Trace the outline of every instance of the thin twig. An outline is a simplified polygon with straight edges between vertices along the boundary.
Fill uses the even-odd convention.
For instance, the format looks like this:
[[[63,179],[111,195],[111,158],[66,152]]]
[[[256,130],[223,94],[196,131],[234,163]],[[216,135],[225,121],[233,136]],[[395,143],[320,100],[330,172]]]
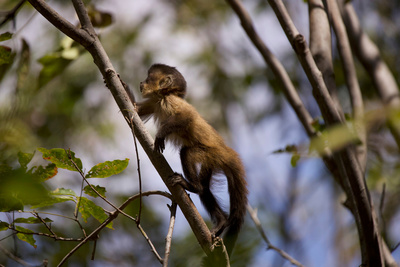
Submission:
[[[161,258],[152,242],[140,224],[137,224],[137,227],[143,236],[146,240],[149,245],[152,252],[153,252],[157,259],[161,264],[163,263],[163,259]]]
[[[384,208],[384,204],[386,192],[386,183],[384,183],[383,186],[380,200],[379,209],[379,216],[381,220],[382,227],[381,227],[384,233],[386,230],[386,224],[383,213]]]
[[[66,262],[68,258],[72,256],[80,247],[86,243],[91,240],[96,240],[99,232],[115,219],[116,219],[119,214],[119,210],[122,210],[128,206],[129,204],[140,196],[141,195],[137,194],[136,195],[129,197],[118,209],[111,213],[107,219],[97,228],[85,238],[66,255],[57,266],[60,266]],[[172,201],[172,197],[169,193],[161,191],[148,191],[142,193],[143,196],[158,195],[160,195],[168,198]]]
[[[176,217],[177,204],[174,201],[171,206],[168,206],[170,210],[171,214],[170,218],[170,222],[167,235],[166,237],[165,252],[163,262],[163,267],[167,267],[168,265],[168,261],[171,249],[172,241],[172,236],[174,228]]]
[[[34,267],[35,265],[30,264],[27,262],[16,256],[5,248],[0,242],[0,250],[8,257],[18,263],[24,266],[30,267]]]
[[[139,201],[139,210],[138,215],[136,221],[137,224],[140,224],[141,215],[142,211],[142,181],[141,177],[140,160],[137,144],[136,137],[134,130],[132,119],[131,118],[130,122],[132,126],[131,127],[132,135],[133,137],[135,150],[137,162],[137,168],[139,183],[139,192],[140,196]],[[131,103],[134,105],[135,105],[135,103]],[[132,102],[132,99],[131,100]]]
[[[20,0],[15,6],[15,7],[10,10],[5,12],[1,12],[0,16],[4,16],[4,18],[0,23],[0,27],[1,27],[9,21],[14,19],[16,14],[18,11],[26,1],[27,0]]]
[[[268,251],[270,249],[275,251],[279,253],[283,258],[287,260],[292,264],[299,267],[305,267],[301,263],[296,260],[287,253],[281,249],[273,245],[272,244],[268,238],[264,230],[261,225],[261,223],[258,218],[257,215],[257,211],[254,209],[248,204],[247,206],[247,210],[252,219],[265,242],[266,242]]]
[[[33,215],[41,221],[44,226],[48,229],[51,234],[57,237],[57,235],[51,228],[38,214],[39,213],[33,212],[32,213]]]
[[[38,232],[26,232],[18,230],[15,228],[11,227],[9,228],[17,233],[19,233],[27,235],[34,235],[48,237],[58,241],[75,241],[75,242],[84,240],[84,238],[73,238],[61,237],[56,235],[44,233]]]

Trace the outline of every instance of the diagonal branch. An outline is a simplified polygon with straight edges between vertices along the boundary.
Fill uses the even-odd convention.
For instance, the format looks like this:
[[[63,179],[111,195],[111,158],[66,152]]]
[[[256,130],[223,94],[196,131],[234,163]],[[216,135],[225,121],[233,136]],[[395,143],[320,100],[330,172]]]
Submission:
[[[227,1],[239,18],[242,26],[249,38],[261,54],[264,60],[281,83],[283,92],[286,98],[289,102],[309,136],[314,136],[316,133],[312,126],[313,119],[305,107],[292,82],[288,74],[283,66],[262,40],[255,29],[251,17],[245,9],[240,1],[236,0],[227,0]]]
[[[293,265],[300,267],[304,267],[305,266],[292,257],[287,253],[281,249],[273,245],[268,238],[265,232],[257,215],[257,210],[252,208],[250,205],[247,205],[247,210],[252,219],[261,235],[267,245],[267,249],[270,249],[275,251],[280,254],[281,257],[287,260]]]
[[[328,158],[324,157],[325,162],[336,178],[340,176],[339,182],[344,189],[349,199],[359,233],[360,242],[363,258],[363,262],[375,266],[381,266],[380,236],[378,230],[376,220],[373,215],[369,193],[365,183],[364,176],[354,152],[354,148],[349,146],[333,154],[335,162],[333,162]],[[298,31],[292,21],[282,1],[278,0],[268,0],[299,59],[302,66],[313,88],[313,92],[325,121],[327,125],[342,124],[344,116],[341,110],[338,109],[327,88],[324,79],[315,62],[304,38]],[[270,52],[264,48],[261,40],[254,30],[249,16],[238,0],[227,0],[238,15],[246,32],[255,45],[263,55],[267,63],[271,60],[262,53]],[[304,126],[304,121],[299,117],[301,122]]]
[[[81,20],[81,24],[86,27],[83,29],[77,29],[69,22],[62,17],[42,0],[29,0],[33,7],[45,17],[50,22],[64,33],[85,47],[90,53],[103,76],[124,118],[131,118],[135,135],[155,168],[158,172],[182,211],[203,250],[209,255],[212,251],[212,239],[210,231],[204,221],[186,192],[181,186],[172,186],[169,182],[169,177],[173,176],[173,171],[162,154],[153,151],[153,140],[136,112],[134,107],[124,87],[107,54],[97,36],[92,30],[93,26],[87,22],[83,14],[77,15]],[[74,7],[78,13],[87,13],[86,9],[82,8],[82,1],[78,0],[74,0]],[[127,121],[128,124],[131,128],[131,122]]]
[[[345,3],[342,1],[338,1],[349,38],[353,51],[364,67],[371,78],[375,88],[377,91],[384,105],[394,110],[398,110],[400,107],[400,101],[399,88],[393,75],[387,65],[383,60],[377,47],[362,29],[356,13],[350,0]],[[389,118],[389,127],[400,150],[400,126],[399,121]]]
[[[327,7],[332,26],[335,32],[337,41],[337,47],[341,60],[345,79],[349,92],[351,103],[352,104],[355,127],[362,144],[356,147],[357,157],[363,173],[365,169],[367,148],[366,143],[366,131],[365,127],[362,123],[364,115],[363,99],[359,85],[348,36],[347,35],[345,26],[343,22],[337,2],[337,0],[327,0]]]
[[[381,238],[379,232],[376,219],[373,214],[369,192],[364,179],[364,175],[354,151],[354,146],[349,146],[333,154],[338,165],[344,184],[347,189],[346,192],[352,203],[354,208],[353,212],[358,230],[362,255],[362,262],[368,266],[382,266],[382,256],[380,242]],[[313,93],[319,105],[324,118],[328,125],[343,123],[342,119],[343,115],[336,108],[330,96],[320,72],[317,67],[304,38],[298,31],[292,21],[282,1],[280,0],[270,0],[268,1],[276,14],[281,25],[294,49],[305,72],[313,88]]]

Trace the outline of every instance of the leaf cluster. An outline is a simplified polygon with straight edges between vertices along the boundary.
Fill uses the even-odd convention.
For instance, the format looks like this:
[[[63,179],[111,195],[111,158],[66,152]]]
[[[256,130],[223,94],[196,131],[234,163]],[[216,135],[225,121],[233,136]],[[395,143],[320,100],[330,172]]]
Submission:
[[[91,216],[102,224],[110,215],[101,207],[87,197],[82,196],[82,192],[91,197],[106,197],[106,188],[98,185],[93,186],[89,185],[85,186],[80,194],[75,193],[72,189],[58,188],[52,190],[46,185],[46,181],[54,177],[58,172],[59,168],[82,173],[82,162],[80,158],[75,157],[75,153],[69,150],[57,148],[52,149],[38,148],[37,150],[42,153],[43,158],[51,162],[45,166],[29,166],[35,153],[18,153],[18,160],[20,165],[17,169],[4,164],[0,166],[0,184],[2,184],[0,191],[0,212],[26,211],[27,208],[34,211],[35,217],[23,218],[17,218],[10,222],[0,222],[0,231],[12,230],[17,233],[17,237],[35,247],[34,231],[15,224],[47,224],[53,222],[50,218],[41,218],[36,211],[37,209],[48,208],[52,208],[56,204],[66,202],[74,202],[76,211],[75,218],[79,214],[86,223]],[[129,159],[121,160],[108,161],[94,165],[84,177],[87,179],[92,178],[106,178],[121,173],[128,165]],[[106,226],[112,229],[112,222]]]

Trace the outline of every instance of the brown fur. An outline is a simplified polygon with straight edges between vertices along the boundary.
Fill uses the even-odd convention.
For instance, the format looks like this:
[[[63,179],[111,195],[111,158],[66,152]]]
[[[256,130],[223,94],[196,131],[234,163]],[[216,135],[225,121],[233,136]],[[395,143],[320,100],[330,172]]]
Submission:
[[[239,157],[235,151],[226,145],[222,138],[199,114],[194,107],[183,99],[186,92],[186,82],[184,78],[175,68],[161,64],[154,64],[149,69],[147,79],[140,84],[140,89],[146,101],[137,104],[139,114],[143,119],[153,116],[158,126],[154,147],[156,151],[163,152],[165,139],[172,142],[181,149],[180,154],[183,171],[187,181],[179,175],[170,178],[183,186],[186,190],[199,194],[201,200],[214,222],[212,233],[217,237],[228,227],[225,237],[228,253],[230,253],[236,240],[245,216],[247,201],[247,192],[244,169]],[[210,184],[212,176],[220,172],[224,173],[227,178],[230,198],[230,211],[229,216],[223,211],[210,190]]]

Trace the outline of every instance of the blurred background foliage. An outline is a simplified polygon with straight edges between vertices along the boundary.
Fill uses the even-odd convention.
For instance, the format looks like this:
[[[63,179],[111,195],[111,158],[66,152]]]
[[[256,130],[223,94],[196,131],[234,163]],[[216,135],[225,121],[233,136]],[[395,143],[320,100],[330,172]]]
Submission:
[[[282,95],[275,79],[245,35],[236,16],[225,2],[208,0],[170,1],[157,0],[121,1],[85,1],[90,7],[90,13],[97,26],[103,44],[121,78],[130,85],[139,100],[138,83],[145,78],[149,66],[157,61],[178,67],[188,81],[188,99],[240,154],[246,167],[250,191],[250,203],[257,208],[259,217],[271,241],[307,266],[356,266],[360,261],[357,232],[351,214],[342,206],[343,194],[319,159],[302,155],[299,162],[292,168],[290,153],[272,153],[289,145],[307,145],[308,141],[301,126]],[[0,33],[14,33],[11,39],[0,42],[4,52],[0,66],[0,164],[18,170],[18,151],[31,153],[38,147],[71,148],[89,166],[107,160],[131,158],[129,169],[120,175],[98,183],[107,187],[107,197],[115,203],[120,203],[138,191],[134,149],[130,131],[112,99],[90,55],[44,20],[29,4],[25,3],[12,19],[1,25]],[[399,154],[385,124],[376,124],[370,133],[367,178],[385,238],[390,248],[394,249],[400,240],[400,215],[398,203],[400,199]],[[160,265],[132,221],[120,216],[114,223],[114,230],[104,230],[97,244],[95,261],[91,261],[93,243],[86,244],[71,257],[68,266],[156,266]],[[353,1],[365,30],[376,43],[395,77],[399,77],[400,67],[398,53],[400,42],[399,15],[400,1]],[[320,113],[312,97],[310,86],[267,1],[244,1],[261,36],[286,67],[303,100],[314,117],[319,119]],[[233,256],[232,266],[290,266],[279,255],[267,249],[248,217]],[[72,242],[59,242],[43,237],[37,237],[37,249],[11,236],[0,235],[0,245],[31,264],[38,265],[46,258],[53,267],[76,245]],[[170,266],[197,266],[203,254],[182,215],[178,213],[173,243]],[[166,205],[171,203],[159,197],[145,198],[142,225],[162,254],[169,216]],[[367,111],[381,106],[370,80],[360,63],[356,64]],[[285,1],[297,27],[308,37],[307,3],[303,1]],[[165,188],[144,153],[140,151],[145,190]],[[62,171],[45,185],[52,190],[63,186],[79,191],[81,180],[75,175]],[[335,71],[340,100],[346,112],[350,112],[350,105],[338,56],[335,51]],[[75,225],[57,218],[52,225],[54,230],[62,236],[78,236],[79,232]],[[75,25],[77,20],[70,2],[62,0],[48,2]],[[14,0],[3,0],[0,4],[0,23],[18,2]],[[165,154],[174,169],[180,171],[179,154],[170,147]],[[60,203],[49,211],[71,216],[74,206]],[[0,251],[0,264],[11,267],[19,265]],[[25,213],[1,213],[0,220],[10,221]],[[137,203],[126,208],[127,213],[137,215]],[[85,226],[88,233],[98,225],[91,220]],[[32,164],[44,164],[37,152]],[[385,185],[384,204],[380,209],[383,184]],[[197,197],[192,194],[193,199],[206,218]],[[398,248],[392,255],[400,262],[400,253]],[[47,231],[38,225],[33,231]],[[154,134],[154,127],[148,122],[150,131]],[[225,189],[216,189],[223,195]]]

